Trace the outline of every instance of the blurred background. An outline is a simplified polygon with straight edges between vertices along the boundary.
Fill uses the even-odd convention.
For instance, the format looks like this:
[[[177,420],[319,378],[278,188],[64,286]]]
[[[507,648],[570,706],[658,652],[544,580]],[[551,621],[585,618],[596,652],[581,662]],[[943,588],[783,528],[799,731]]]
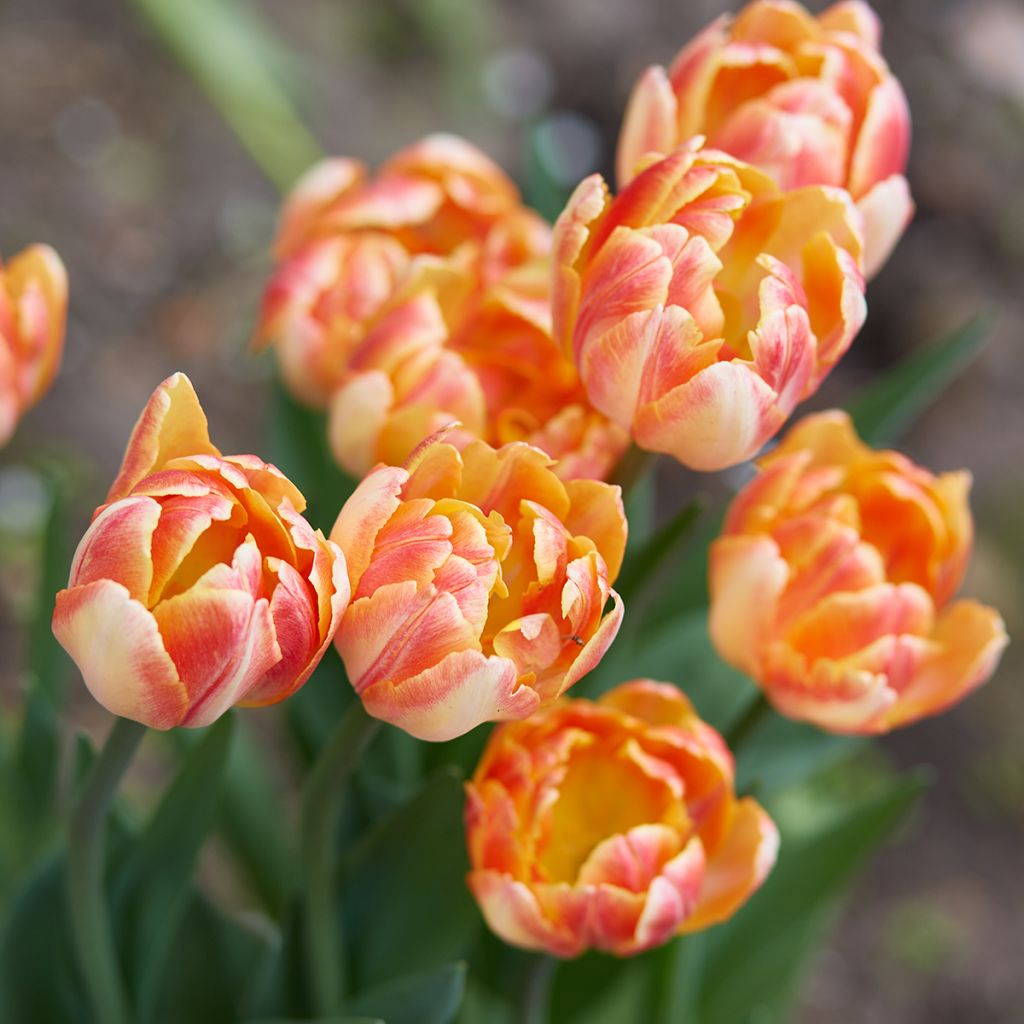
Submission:
[[[728,5],[709,0],[267,0],[237,5],[258,15],[266,33],[249,23],[220,25],[232,46],[204,37],[204,0],[5,0],[0,5],[0,249],[8,256],[34,240],[53,244],[69,267],[72,297],[64,368],[49,397],[29,415],[0,459],[0,696],[8,709],[19,703],[25,623],[30,617],[45,495],[31,464],[43,455],[74,467],[76,507],[67,535],[77,539],[118,464],[129,429],[153,387],[172,370],[185,369],[198,387],[217,443],[225,451],[260,451],[265,443],[272,365],[247,353],[279,194],[210,100],[210,91],[237,114],[236,129],[265,154],[271,174],[286,181],[297,170],[295,153],[316,154],[312,139],[245,118],[250,95],[208,78],[201,83],[168,51],[168,32],[191,31],[194,47],[221,46],[217,59],[229,63],[236,49],[256,48],[272,64],[322,149],[376,162],[427,131],[452,130],[482,146],[519,181],[531,201],[552,217],[575,182],[596,169],[610,177],[615,136],[631,82],[648,63],[670,61],[679,45]],[[974,472],[977,551],[965,591],[1002,609],[1011,637],[1024,636],[1024,353],[1024,6],[1007,0],[879,0],[886,56],[907,90],[915,122],[910,177],[918,216],[870,292],[866,329],[814,405],[835,404],[893,361],[988,309],[999,319],[989,347],[904,441],[908,453],[937,472],[967,466]],[[936,781],[913,821],[864,873],[804,986],[797,1021],[1005,1024],[1020,1020],[1024,998],[1024,690],[1018,682],[1024,657],[1020,644],[1010,646],[995,680],[955,711],[883,741],[880,754],[900,766],[931,765]],[[83,696],[74,724],[102,728],[106,717]],[[693,483],[668,473],[663,481],[669,494]]]

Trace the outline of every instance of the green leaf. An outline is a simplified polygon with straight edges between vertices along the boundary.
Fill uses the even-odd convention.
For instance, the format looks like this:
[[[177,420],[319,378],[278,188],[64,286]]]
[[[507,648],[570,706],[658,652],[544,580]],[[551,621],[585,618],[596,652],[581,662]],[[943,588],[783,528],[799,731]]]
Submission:
[[[321,149],[301,119],[282,80],[283,50],[268,26],[263,23],[255,5],[232,0],[131,0],[131,4],[147,19],[159,37],[207,95],[267,177],[280,189],[287,189],[306,168],[322,156]]]
[[[26,843],[38,841],[40,837],[56,829],[57,770],[59,761],[59,741],[60,723],[51,698],[40,686],[30,690],[22,709],[22,719],[14,756],[12,780],[15,788],[15,809],[21,822]]]
[[[14,1022],[74,1021],[80,1024],[91,1024],[92,1018],[75,963],[66,913],[66,857],[61,853],[45,859],[24,882],[9,906],[9,911],[0,939],[0,1020]]]
[[[187,894],[177,933],[179,937],[170,947],[150,1019],[156,1024],[182,1024],[186,1022],[231,1022],[241,1019],[244,1003],[268,953],[268,938],[217,911],[203,895],[193,889]]]
[[[28,665],[34,681],[56,705],[64,693],[70,660],[52,633],[51,623],[56,592],[67,585],[70,557],[67,542],[67,512],[69,484],[65,472],[58,464],[47,464],[39,475],[44,479],[47,495],[47,506],[42,538],[42,557],[39,564],[39,576],[34,614],[29,637]]]
[[[191,879],[196,857],[206,835],[213,824],[232,736],[234,716],[229,714],[219,719],[185,755],[183,766],[140,835],[129,845],[114,874],[112,893],[115,925],[127,977],[142,1020],[150,1020],[157,1010],[165,965],[179,932],[179,926],[192,894]]]
[[[652,592],[662,578],[674,564],[700,517],[701,507],[697,501],[691,501],[680,510],[651,536],[628,550],[623,569],[615,585],[627,608],[647,594]]]
[[[738,1024],[751,1020],[754,1012],[778,1012],[793,988],[800,966],[816,945],[826,915],[857,870],[906,815],[924,787],[923,779],[916,776],[897,780],[874,797],[854,807],[806,839],[790,840],[784,836],[777,865],[762,887],[731,921],[708,934],[708,951],[701,979],[700,1024]]]
[[[858,432],[866,442],[876,446],[894,443],[979,354],[991,336],[994,320],[991,315],[979,315],[958,330],[936,343],[918,349],[861,393],[848,407]]]
[[[340,893],[345,935],[353,937],[350,947],[352,966],[350,973],[358,987],[375,986],[400,975],[433,970],[465,957],[479,928],[480,916],[465,881],[468,865],[463,825],[464,796],[460,776],[449,769],[428,780],[412,800],[366,834],[352,849],[343,864]]]
[[[353,1013],[379,1017],[389,1024],[450,1024],[459,1010],[465,989],[466,967],[465,963],[455,963],[435,970],[399,978],[361,993],[350,1002],[349,1009]],[[427,941],[425,934],[420,941]]]
[[[219,826],[229,848],[244,872],[248,883],[266,910],[276,917],[282,913],[288,898],[295,874],[295,852],[288,829],[281,827],[286,815],[283,797],[268,775],[265,756],[253,740],[247,719],[240,718],[227,765]]]

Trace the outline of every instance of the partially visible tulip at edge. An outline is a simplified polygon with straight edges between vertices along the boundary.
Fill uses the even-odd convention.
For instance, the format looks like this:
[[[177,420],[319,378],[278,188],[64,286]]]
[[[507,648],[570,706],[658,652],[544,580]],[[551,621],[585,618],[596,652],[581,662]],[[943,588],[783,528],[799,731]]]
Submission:
[[[653,65],[636,81],[617,145],[617,175],[620,188],[630,181],[648,153],[667,153],[694,134],[706,135],[709,145],[766,170],[785,191],[809,185],[839,186],[849,190],[864,221],[866,274],[872,277],[884,263],[913,215],[913,204],[905,176],[910,140],[910,115],[904,91],[879,52],[881,24],[869,5],[851,0],[833,5],[816,17],[792,0],[756,0],[734,17],[721,15],[681,50],[669,70]]]
[[[662,944],[678,934],[695,932],[728,919],[760,885],[775,863],[779,833],[755,799],[735,797],[733,759],[721,736],[697,716],[686,697],[675,686],[638,679],[608,692],[596,702],[565,699],[526,720],[497,727],[467,788],[466,826],[470,863],[469,884],[491,929],[507,943],[572,958],[592,948],[627,957]]]
[[[369,473],[343,507],[331,535],[346,556],[352,595],[335,640],[352,684],[368,712],[424,740],[455,738],[485,721],[524,718],[555,699],[597,664],[618,631],[624,608],[613,587],[626,544],[626,524],[619,487],[592,480],[561,481],[548,454],[519,441],[496,449],[474,440],[460,450],[441,435],[424,442],[403,467],[380,465]]]
[[[155,728],[207,726],[233,705],[266,705],[287,697],[305,682],[330,643],[349,598],[348,579],[340,550],[301,516],[306,504],[300,492],[273,466],[252,455],[223,456],[209,439],[206,419],[189,379],[179,372],[155,390],[133,431],[119,475],[75,552],[68,587],[58,593],[52,631],[77,664],[92,695],[111,712]]]
[[[554,227],[554,337],[573,356],[591,404],[630,433],[638,447],[671,455],[694,470],[720,470],[751,458],[777,432],[800,401],[812,394],[847,349],[866,316],[859,217],[846,191],[820,185],[783,192],[768,175],[695,139],[647,166],[614,198],[598,174],[579,185]]]
[[[896,452],[871,450],[859,440],[846,413],[830,412],[804,418],[759,465],[760,474],[737,495],[710,553],[711,635],[722,658],[753,677],[779,712],[839,733],[881,733],[937,713],[960,700],[990,677],[1008,640],[998,612],[971,599],[955,599],[971,552],[973,525],[968,503],[970,476],[965,471],[935,475]]]
[[[27,248],[5,263],[0,262],[0,446],[6,444],[13,434],[19,420],[47,391],[58,371],[62,356],[66,327],[68,296],[67,273],[57,253],[48,246],[36,244]]]

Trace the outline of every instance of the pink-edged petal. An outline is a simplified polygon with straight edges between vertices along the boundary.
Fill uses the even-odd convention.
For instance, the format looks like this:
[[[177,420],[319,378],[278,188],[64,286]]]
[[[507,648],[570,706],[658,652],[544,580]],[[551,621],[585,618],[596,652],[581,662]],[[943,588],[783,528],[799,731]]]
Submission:
[[[620,190],[632,180],[642,157],[650,153],[666,154],[675,148],[678,140],[677,127],[678,116],[676,99],[665,69],[659,66],[651,66],[641,74],[630,96],[619,135],[616,159],[616,179]]]
[[[640,447],[669,454],[691,468],[706,471],[725,469],[751,458],[778,429],[783,419],[776,405],[776,393],[747,363],[736,361],[714,363],[657,401],[639,409],[634,424],[634,438]]]
[[[509,944],[526,949],[547,951],[559,957],[568,958],[579,955],[584,949],[584,939],[564,922],[556,922],[545,917],[535,894],[522,882],[499,872],[484,870],[470,872],[467,881],[492,931]]]
[[[371,562],[376,535],[398,507],[402,488],[409,477],[408,471],[397,467],[378,466],[364,478],[342,508],[329,537],[344,552],[352,591],[356,592],[363,574]]]
[[[891,75],[886,77],[871,93],[852,157],[848,183],[849,192],[856,198],[863,196],[877,183],[891,176],[904,174],[906,168],[910,142],[910,113],[906,97],[898,80]]]
[[[970,600],[960,600],[947,607],[939,617],[932,635],[935,647],[900,695],[899,701],[891,709],[880,724],[881,728],[893,728],[942,711],[958,702],[991,677],[1008,640],[1002,619],[995,610]]]
[[[101,509],[78,545],[71,567],[69,586],[73,587],[106,579],[122,584],[133,599],[148,605],[154,570],[151,553],[153,537],[161,516],[161,505],[151,498],[141,496],[122,499]]]
[[[268,599],[254,597],[250,589],[261,581],[250,577],[248,560],[240,547],[235,569],[219,565],[185,593],[162,601],[153,612],[167,651],[176,666],[189,695],[189,708],[181,724],[192,727],[208,725],[247,695],[283,657],[276,639]]]
[[[346,157],[323,159],[306,172],[293,187],[283,207],[274,249],[277,259],[283,259],[290,255],[311,236],[319,219],[332,203],[364,181],[366,176],[366,167],[360,162]]]
[[[749,796],[736,803],[730,828],[723,840],[714,850],[706,851],[706,862],[699,899],[695,910],[685,921],[679,931],[690,932],[701,930],[728,918],[751,896],[774,866],[779,844],[778,830],[765,811]]]
[[[58,592],[53,620],[53,633],[78,666],[87,686],[95,699],[111,712],[158,729],[168,729],[180,724],[187,711],[188,697],[174,664],[166,651],[154,617],[142,604],[132,598],[124,586],[108,579]]]
[[[418,674],[395,682],[387,677],[366,688],[361,695],[367,711],[372,715],[394,724],[419,739],[439,742],[449,740],[464,734],[484,722],[526,718],[539,706],[539,697],[530,687],[519,683],[513,662],[499,657],[488,657],[475,650],[454,651]]]
[[[601,620],[597,629],[580,650],[561,682],[559,693],[564,693],[584,676],[598,665],[618,633],[624,614],[624,604],[616,591],[610,590],[609,595],[613,603],[611,609]]]
[[[776,543],[768,536],[721,536],[713,542],[710,553],[709,581],[711,596],[709,627],[711,638],[718,652],[726,661],[754,677],[758,675],[761,647],[771,634],[780,597],[786,584],[789,571]]]
[[[863,218],[864,241],[864,274],[869,279],[876,275],[888,258],[913,216],[914,205],[906,178],[899,173],[877,182],[856,202]]]
[[[220,456],[220,451],[210,443],[206,418],[190,380],[182,373],[176,373],[163,382],[153,393],[134,428],[118,475],[108,493],[108,503],[127,495],[137,482],[172,459],[201,454]]]

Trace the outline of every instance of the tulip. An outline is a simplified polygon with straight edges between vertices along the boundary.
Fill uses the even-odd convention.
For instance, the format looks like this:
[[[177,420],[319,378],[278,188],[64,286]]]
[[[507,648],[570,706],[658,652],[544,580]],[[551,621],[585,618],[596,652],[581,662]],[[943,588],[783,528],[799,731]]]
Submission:
[[[564,478],[604,478],[611,472],[629,441],[623,430],[590,407],[573,363],[552,340],[550,318],[550,263],[542,259],[509,272],[478,293],[477,270],[453,260],[421,264],[406,280],[403,290],[351,352],[330,404],[328,434],[336,459],[352,476],[363,477],[376,463],[401,464],[422,440],[456,419],[463,443],[478,437],[495,446],[523,440],[547,452],[557,463],[556,471]]]
[[[274,467],[251,455],[223,456],[209,440],[206,419],[189,379],[179,372],[159,385],[134,428],[119,475],[75,552],[68,587],[58,593],[52,629],[77,664],[92,695],[111,712],[158,729],[207,726],[234,704],[254,706],[274,703],[290,695],[306,681],[330,643],[348,601],[349,589],[343,555],[300,515],[306,504],[300,492]]]
[[[338,385],[349,356],[402,285],[408,273],[426,257],[429,264],[450,256],[482,281],[547,250],[549,231],[539,217],[522,207],[515,186],[492,161],[470,144],[454,136],[432,135],[397,153],[370,180],[362,163],[344,157],[322,161],[302,178],[284,205],[275,250],[279,265],[265,293],[256,344],[274,344],[286,384],[299,399],[313,407],[324,408]]]
[[[964,471],[935,476],[896,452],[871,450],[859,440],[847,415],[835,411],[803,418],[759,465],[761,472],[734,500],[720,537],[712,545],[710,563],[711,635],[721,657],[752,677],[779,711],[836,733],[877,734],[939,712],[961,699],[991,676],[1008,638],[996,611],[971,600],[954,600],[969,558],[973,529],[968,503],[970,476]]]
[[[621,564],[627,536],[619,487],[592,480],[561,481],[546,453],[518,441],[496,449],[476,439],[460,450],[441,434],[422,443],[404,467],[379,465],[366,476],[342,509],[331,535],[346,556],[352,595],[335,640],[353,686],[370,715],[395,724],[418,738],[439,741],[459,736],[485,721],[524,717],[555,699],[598,663],[619,628],[624,609],[612,586]]]
[[[905,174],[909,148],[910,116],[904,92],[879,52],[880,23],[868,4],[850,0],[833,5],[817,17],[792,0],[754,0],[734,18],[720,16],[679,52],[670,70],[653,65],[639,79],[630,98],[619,141],[616,171],[620,187],[629,182],[649,153],[667,153],[694,134],[706,135],[708,144],[767,171],[785,191],[811,185],[839,186],[850,191],[864,220],[866,273],[871,277],[885,261],[914,213]]]
[[[698,139],[648,166],[613,200],[599,174],[586,179],[571,197],[555,228],[554,335],[573,355],[591,404],[630,433],[638,447],[669,454],[698,471],[723,469],[752,457],[778,430],[799,401],[813,393],[849,345],[865,317],[858,218],[846,192],[818,185],[783,193],[765,173],[719,152],[700,149]]]
[[[4,264],[0,263],[0,447],[10,439],[20,418],[50,387],[60,365],[66,326],[68,287],[66,271],[57,253],[46,245],[32,245]]]
[[[637,679],[615,688],[596,702],[564,699],[526,721],[508,723],[495,729],[467,791],[466,824],[470,863],[469,884],[491,929],[507,943],[570,958],[592,948],[627,957],[664,943],[676,935],[698,931],[729,918],[761,884],[775,862],[779,836],[773,822],[753,798],[735,798],[733,758],[720,735],[697,716],[687,698],[673,685]]]

